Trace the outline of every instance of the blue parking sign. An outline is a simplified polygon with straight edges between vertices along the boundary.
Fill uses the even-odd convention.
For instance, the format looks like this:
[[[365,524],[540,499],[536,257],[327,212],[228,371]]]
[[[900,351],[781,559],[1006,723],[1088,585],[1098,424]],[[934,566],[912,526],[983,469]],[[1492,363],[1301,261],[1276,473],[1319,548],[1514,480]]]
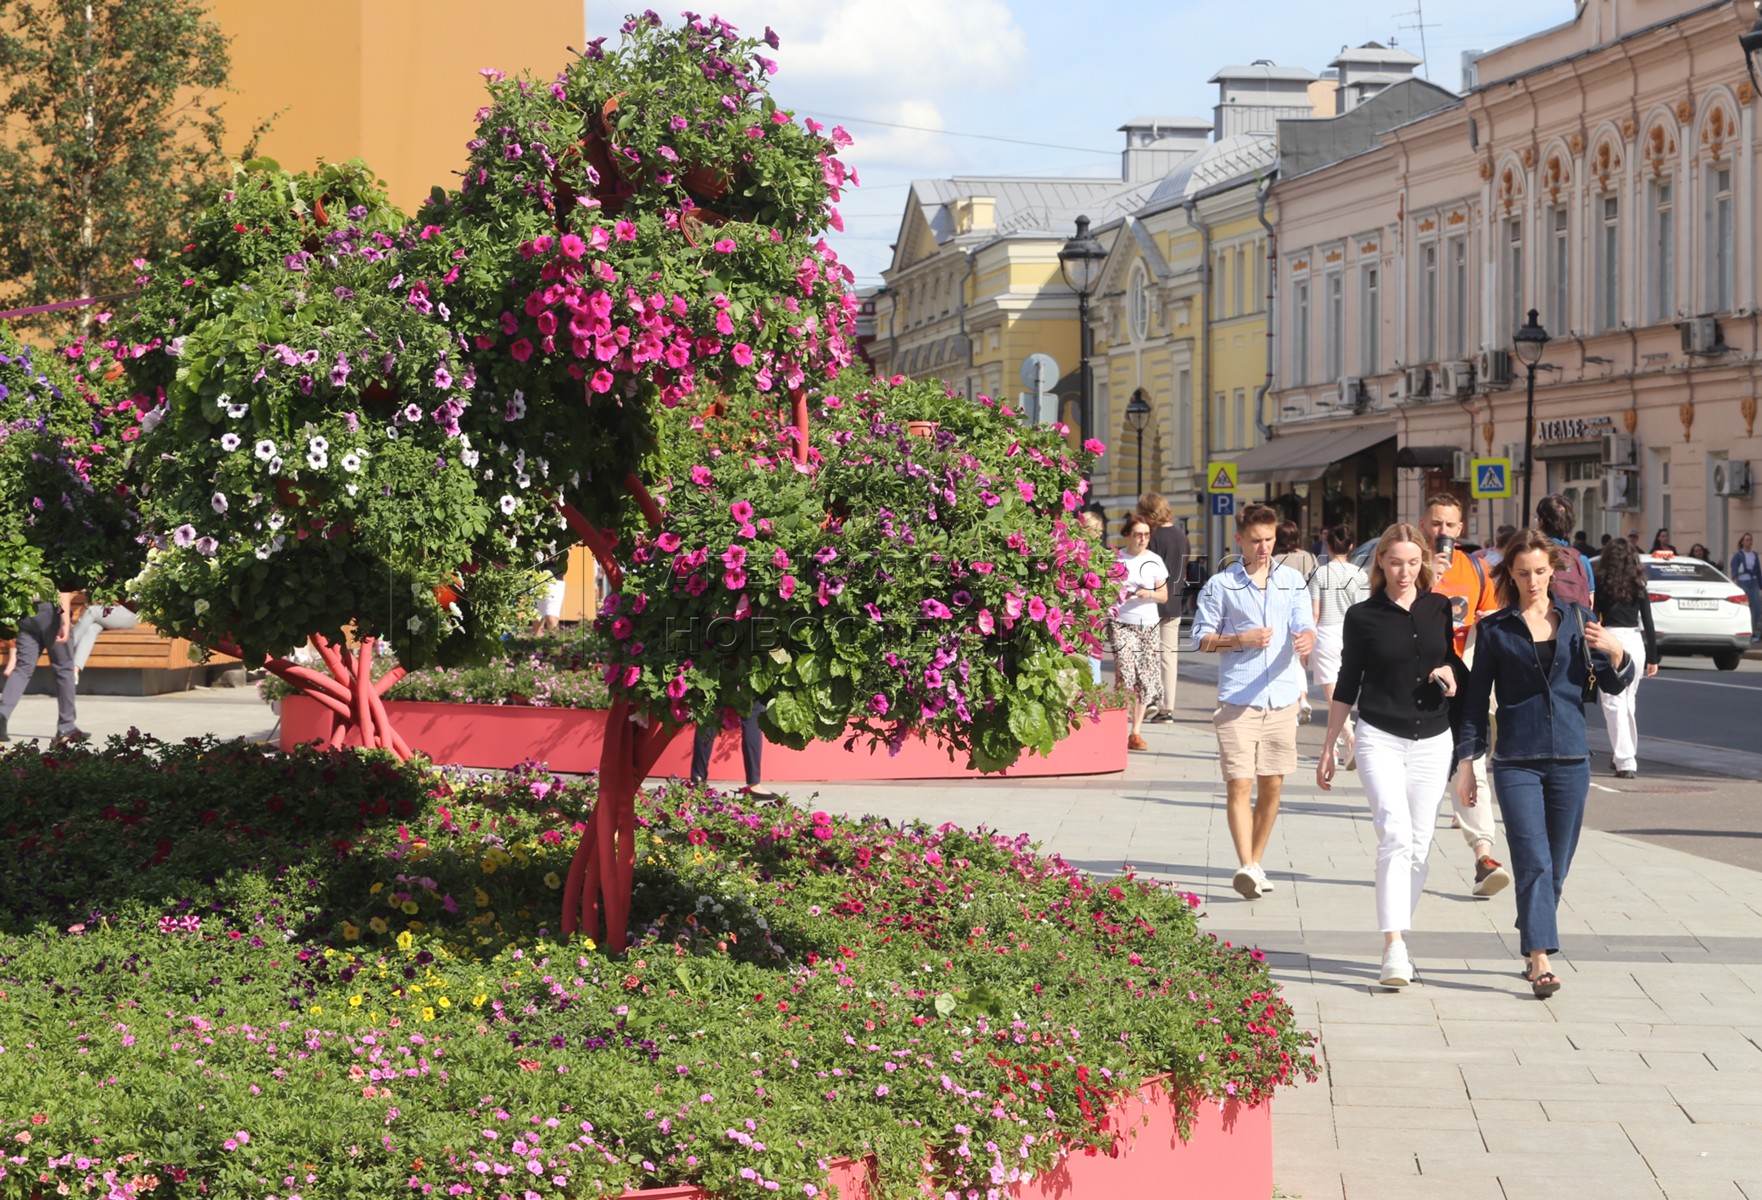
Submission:
[[[1212,516],[1231,516],[1234,512],[1234,495],[1227,493],[1213,493],[1210,498],[1211,502],[1210,511]]]

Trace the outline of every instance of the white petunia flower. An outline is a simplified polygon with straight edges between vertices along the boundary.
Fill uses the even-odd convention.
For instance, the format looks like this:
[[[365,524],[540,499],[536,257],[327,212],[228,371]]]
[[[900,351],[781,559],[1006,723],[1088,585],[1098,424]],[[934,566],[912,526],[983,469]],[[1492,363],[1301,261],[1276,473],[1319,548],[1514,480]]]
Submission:
[[[512,515],[518,506],[518,502],[516,498],[511,495],[504,495],[500,501],[500,506],[503,513],[507,515]]]
[[[359,471],[362,465],[359,455],[353,452],[344,455],[340,464],[346,472],[355,473]]]
[[[480,460],[480,455],[477,451],[467,449],[461,453],[461,463],[469,469],[474,469],[478,464]]]
[[[223,435],[220,440],[220,444],[223,450],[229,453],[237,450],[242,443],[242,439],[237,434],[229,432]]]
[[[278,530],[285,524],[285,519],[281,513],[273,513],[267,519],[266,524],[271,531]]]
[[[322,470],[328,467],[328,456],[321,450],[314,449],[308,453],[306,462],[312,470]]]
[[[211,498],[211,505],[214,511],[218,514],[224,514],[228,511],[229,505],[227,498],[224,494],[216,492]]]
[[[244,417],[249,412],[249,406],[245,404],[239,404],[235,405],[229,404],[227,407],[227,414],[229,418],[237,420]]]
[[[277,452],[276,444],[272,440],[264,439],[256,443],[255,454],[260,461],[269,461],[275,457]]]
[[[283,459],[278,455],[270,459],[268,465],[268,471],[272,474],[279,474],[283,465]]]
[[[267,560],[272,556],[269,547],[265,545],[260,545],[255,548],[255,556],[260,560]]]
[[[407,622],[407,627],[410,632],[415,633],[420,632],[423,627],[423,623],[420,617],[412,615]]]
[[[309,442],[309,451],[327,452],[329,448],[328,440],[322,436],[313,436]]]
[[[206,613],[210,609],[211,605],[209,601],[205,599],[197,599],[193,605],[194,614],[199,617]]]
[[[351,483],[346,485],[346,491],[348,495],[352,497],[358,494],[359,490],[358,485]]]
[[[529,488],[531,484],[531,480],[529,476],[522,474],[517,476],[516,481],[518,486],[523,489]]]

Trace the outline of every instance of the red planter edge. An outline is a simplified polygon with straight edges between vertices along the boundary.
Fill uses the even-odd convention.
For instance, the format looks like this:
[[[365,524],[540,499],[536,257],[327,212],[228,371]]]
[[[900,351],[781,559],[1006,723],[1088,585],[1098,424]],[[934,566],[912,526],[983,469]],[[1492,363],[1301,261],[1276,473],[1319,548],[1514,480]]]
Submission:
[[[599,770],[607,710],[404,701],[386,702],[387,716],[412,749],[440,763],[483,769],[503,769],[538,760],[563,773],[585,773]],[[860,742],[847,752],[842,740],[813,743],[799,751],[767,742],[762,756],[765,783],[972,778],[988,777],[950,756],[945,744],[913,737],[894,756]],[[1000,775],[1015,778],[1100,774],[1125,770],[1127,723],[1125,710],[1103,710],[1095,721],[1084,721],[1046,756],[1027,754]],[[282,700],[280,744],[284,750],[319,739],[328,728],[324,710],[312,699],[295,694]],[[710,778],[721,780],[741,778],[740,738],[737,733],[719,735],[711,760]],[[674,740],[657,764],[651,777],[688,776],[693,739],[689,732]]]
[[[1052,1169],[1007,1189],[1012,1200],[1119,1200],[1126,1197],[1155,1197],[1159,1200],[1265,1200],[1274,1193],[1271,1101],[1247,1108],[1233,1099],[1222,1105],[1204,1100],[1197,1102],[1190,1139],[1182,1141],[1177,1132],[1178,1099],[1154,1079],[1109,1107],[1104,1125],[1117,1139],[1111,1153],[1067,1155]],[[838,1200],[873,1200],[869,1161],[838,1160],[831,1164],[827,1182],[838,1189]],[[714,1194],[693,1185],[626,1192],[617,1200],[714,1200]]]

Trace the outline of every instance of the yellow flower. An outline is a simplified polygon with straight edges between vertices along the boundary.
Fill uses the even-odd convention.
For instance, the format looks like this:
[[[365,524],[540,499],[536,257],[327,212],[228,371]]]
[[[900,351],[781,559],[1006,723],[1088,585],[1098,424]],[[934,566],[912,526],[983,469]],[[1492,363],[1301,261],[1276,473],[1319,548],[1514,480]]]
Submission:
[[[450,1001],[447,997],[443,996],[437,1000],[438,1006],[444,1009],[446,1008],[450,1008]]]
[[[359,994],[349,997],[349,1005],[353,1008],[359,1008],[363,1002],[363,996]]]
[[[477,907],[488,907],[490,900],[486,892],[480,887],[474,889],[474,900]]]
[[[480,866],[483,873],[488,874],[492,874],[497,870],[497,865],[492,858],[486,858],[481,861]]]
[[[369,921],[369,926],[372,931],[377,934],[382,934],[386,932],[388,927],[386,921],[382,918],[376,916]]]
[[[425,1021],[433,1021],[436,1016],[434,1008],[425,1006],[422,1010],[422,1019]]]
[[[385,885],[380,882],[375,882],[369,889],[371,895],[377,895],[383,890]]]
[[[407,951],[411,948],[414,939],[408,931],[400,933],[397,937],[396,942],[398,949]]]
[[[554,890],[561,886],[562,881],[556,871],[551,871],[544,876],[543,881],[547,887]]]
[[[472,1003],[474,1007],[481,1008],[487,1000],[487,995],[481,993],[473,997]]]
[[[404,913],[408,915],[416,915],[419,911],[419,905],[410,899],[402,903],[401,908]]]
[[[321,1005],[313,1005],[308,1011],[313,1014],[320,1014],[324,1011]]]
[[[342,933],[346,940],[354,941],[358,939],[361,931],[359,927],[350,922],[344,921],[342,928]]]

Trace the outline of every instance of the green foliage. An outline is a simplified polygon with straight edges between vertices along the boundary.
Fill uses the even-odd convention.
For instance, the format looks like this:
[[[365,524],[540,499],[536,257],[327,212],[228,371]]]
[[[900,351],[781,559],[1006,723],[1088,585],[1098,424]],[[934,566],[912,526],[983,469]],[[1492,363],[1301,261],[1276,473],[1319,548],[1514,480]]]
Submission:
[[[16,299],[26,305],[128,291],[139,272],[136,261],[170,251],[201,187],[222,172],[225,129],[216,92],[225,88],[229,66],[226,38],[198,0],[0,0],[0,123],[8,132],[0,147],[0,279],[20,285]],[[92,312],[36,317],[40,328],[90,330]]]
[[[0,1086],[7,1098],[8,1177],[48,1193],[116,1169],[118,1185],[153,1175],[160,1195],[238,1200],[283,1192],[375,1200],[425,1186],[474,1192],[506,1170],[541,1197],[617,1194],[627,1187],[699,1183],[722,1197],[801,1196],[824,1183],[824,1160],[875,1153],[884,1197],[913,1196],[926,1159],[941,1189],[985,1188],[1095,1143],[1106,1098],[1164,1072],[1189,1102],[1257,1101],[1315,1068],[1260,955],[1197,933],[1197,899],[1134,876],[1097,881],[1015,839],[980,831],[850,820],[673,786],[641,801],[631,950],[617,959],[546,929],[593,786],[531,770],[475,781],[375,756],[265,753],[252,747],[115,740],[106,750],[0,757],[0,819],[11,841],[0,875],[9,903],[0,921]]]
[[[40,551],[17,532],[0,536],[0,638],[14,637],[18,623],[34,615],[40,601],[56,599],[56,591],[45,569]]]

